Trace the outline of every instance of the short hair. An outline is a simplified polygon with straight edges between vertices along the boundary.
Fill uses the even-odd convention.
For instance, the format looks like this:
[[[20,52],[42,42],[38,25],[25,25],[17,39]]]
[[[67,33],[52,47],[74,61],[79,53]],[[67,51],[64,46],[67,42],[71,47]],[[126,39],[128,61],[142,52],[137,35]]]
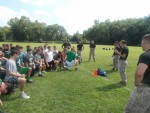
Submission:
[[[117,41],[115,41],[114,44],[119,44],[119,42]]]
[[[128,43],[124,40],[121,40],[121,44],[126,44]]]
[[[7,47],[9,47],[9,44],[4,45]]]
[[[50,46],[48,46],[48,49],[52,47]]]
[[[150,42],[150,34],[147,34],[143,36],[142,40],[145,40]]]
[[[20,45],[16,45],[16,48],[20,47],[18,46]]]
[[[13,93],[15,88],[13,84],[7,83],[5,83],[7,87],[6,89],[7,91],[6,95],[9,95]]]
[[[17,49],[13,49],[12,51],[11,49],[11,56],[15,55],[13,54],[18,54],[18,53]]]
[[[11,49],[12,50],[16,49],[16,47],[14,46],[12,46]]]
[[[31,46],[29,45],[27,45],[26,48],[31,48]]]
[[[24,48],[22,46],[18,46],[17,48],[18,50],[22,50]]]

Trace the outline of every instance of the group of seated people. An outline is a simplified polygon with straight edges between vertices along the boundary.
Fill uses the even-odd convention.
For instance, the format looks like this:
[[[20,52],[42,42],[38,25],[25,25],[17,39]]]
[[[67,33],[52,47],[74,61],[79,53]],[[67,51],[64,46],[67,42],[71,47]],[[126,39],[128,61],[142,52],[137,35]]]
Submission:
[[[23,47],[19,45],[14,46],[11,44],[3,44],[1,48],[0,46],[0,94],[8,95],[14,92],[14,89],[18,87],[20,88],[20,97],[24,99],[29,99],[30,97],[24,91],[24,87],[25,83],[31,83],[33,82],[30,78],[34,76],[37,71],[39,77],[44,77],[44,73],[47,71],[51,71],[53,70],[57,71],[62,69],[66,69],[66,70],[70,69],[74,64],[76,72],[78,69],[78,59],[75,48],[76,47],[72,47],[70,50],[70,47],[66,46],[64,46],[62,51],[58,51],[56,46],[51,47],[46,44],[43,46],[34,47],[33,50],[29,44],[26,48],[26,51],[23,51]],[[0,106],[2,103],[0,99],[0,101]]]

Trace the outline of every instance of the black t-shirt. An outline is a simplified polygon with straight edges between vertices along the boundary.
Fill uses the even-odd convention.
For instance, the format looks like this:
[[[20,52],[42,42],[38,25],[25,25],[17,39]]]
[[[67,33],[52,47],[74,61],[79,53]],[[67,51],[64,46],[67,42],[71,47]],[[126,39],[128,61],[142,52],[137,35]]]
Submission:
[[[90,44],[90,48],[94,48],[93,49],[97,46],[94,44]]]
[[[41,59],[44,59],[44,53],[40,53]]]
[[[83,44],[78,44],[77,47],[78,50],[81,51],[83,46]]]
[[[142,83],[146,84],[150,86],[150,48],[149,50],[141,54],[139,58],[138,64],[143,63],[147,65],[148,67],[145,72],[144,75],[142,82]]]
[[[70,43],[63,43],[62,48],[66,48],[70,46],[71,47]]]
[[[121,60],[126,60],[128,56],[129,52],[129,51],[128,47],[124,47],[126,48],[122,48],[121,53],[121,55],[126,54],[126,57],[124,58],[120,57]]]
[[[117,50],[119,53],[121,50],[121,48],[119,47],[115,47],[114,51]],[[115,55],[119,55],[118,54],[114,52],[114,56]]]
[[[10,57],[11,51],[7,49],[5,49],[4,51],[3,49],[4,57],[9,59]]]

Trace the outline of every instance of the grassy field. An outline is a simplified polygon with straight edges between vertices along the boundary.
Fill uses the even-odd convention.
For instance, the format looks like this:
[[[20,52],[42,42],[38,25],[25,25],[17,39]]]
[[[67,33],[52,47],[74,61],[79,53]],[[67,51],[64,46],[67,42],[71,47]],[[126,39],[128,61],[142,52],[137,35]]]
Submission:
[[[79,67],[79,71],[74,71],[74,67],[69,71],[48,72],[44,78],[40,78],[36,75],[32,78],[35,82],[32,84],[26,84],[25,92],[32,98],[28,100],[24,100],[18,97],[20,92],[19,92],[18,88],[13,95],[1,97],[4,105],[0,107],[0,111],[4,111],[10,113],[123,113],[125,107],[128,101],[130,94],[134,87],[133,82],[134,84],[134,74],[138,58],[142,50],[140,47],[129,47],[128,68],[127,66],[128,83],[126,87],[120,87],[118,83],[120,80],[119,73],[111,71],[112,67],[112,61],[111,57],[114,50],[102,50],[103,47],[109,48],[113,48],[113,46],[97,45],[96,50],[96,62],[88,62],[89,50],[88,44],[87,46],[86,44],[83,53],[83,63]],[[93,77],[93,71],[99,67],[104,70],[108,73],[108,77]],[[34,43],[30,43],[32,47],[41,45],[45,44]],[[51,47],[55,45],[61,50],[61,44],[50,44]],[[28,43],[14,43],[14,45],[18,44],[25,47]]]

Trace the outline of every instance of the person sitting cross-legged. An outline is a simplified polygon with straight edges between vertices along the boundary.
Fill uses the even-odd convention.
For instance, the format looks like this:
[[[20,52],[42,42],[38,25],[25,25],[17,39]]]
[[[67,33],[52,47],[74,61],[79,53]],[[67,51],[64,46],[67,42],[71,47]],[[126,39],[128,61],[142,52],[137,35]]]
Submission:
[[[15,62],[18,56],[18,51],[15,49],[11,51],[11,56],[9,60],[7,61],[6,66],[6,71],[5,82],[12,84],[15,86],[17,86],[19,83],[20,87],[21,95],[20,93],[21,98],[28,99],[31,97],[29,96],[27,96],[24,91],[24,86],[26,82],[25,75],[19,74],[17,70],[16,63],[17,62]]]

